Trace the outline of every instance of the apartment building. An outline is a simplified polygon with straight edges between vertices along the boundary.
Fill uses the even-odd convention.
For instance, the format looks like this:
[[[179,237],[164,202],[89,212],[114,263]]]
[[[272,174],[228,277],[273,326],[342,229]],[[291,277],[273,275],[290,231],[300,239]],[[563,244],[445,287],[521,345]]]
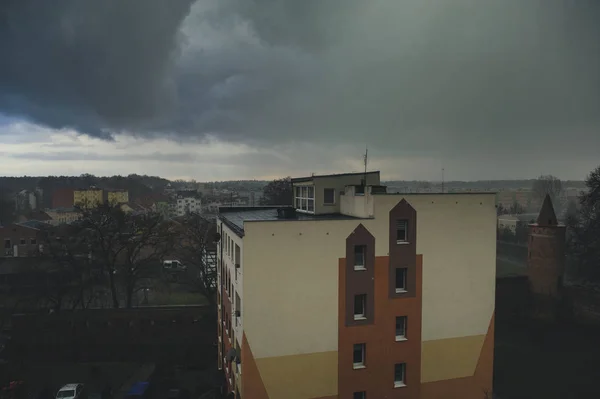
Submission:
[[[74,190],[73,194],[74,198],[73,201],[75,206],[79,206],[85,208],[94,208],[104,203],[105,201],[103,189],[93,188],[88,189],[78,190]]]
[[[417,194],[389,194],[380,183],[379,172],[368,173],[315,176],[293,179],[294,205],[286,208],[221,208],[217,222],[220,239],[218,249],[219,367],[224,373],[225,389],[239,398],[261,399],[356,398],[441,398],[482,399],[492,390],[495,289],[496,227],[495,193]]]
[[[129,202],[129,198],[128,191],[126,190],[109,190],[106,195],[108,203],[111,205],[124,204]]]
[[[202,206],[201,199],[194,196],[190,196],[178,195],[177,199],[175,211],[175,216],[183,216],[190,213],[202,213]]]

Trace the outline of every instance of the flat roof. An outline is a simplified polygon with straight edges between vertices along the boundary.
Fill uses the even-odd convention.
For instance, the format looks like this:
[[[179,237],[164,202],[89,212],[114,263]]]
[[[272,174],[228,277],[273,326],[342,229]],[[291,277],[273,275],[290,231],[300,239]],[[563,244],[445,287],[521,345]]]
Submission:
[[[292,178],[291,181],[292,183],[299,182],[305,182],[310,181],[316,178],[342,177],[347,176],[353,176],[364,175],[366,174],[363,172],[354,172],[350,173],[333,174],[321,175],[315,175],[307,177]],[[380,174],[380,171],[369,171],[365,173],[367,174]]]
[[[220,208],[219,219],[221,220],[241,238],[244,234],[244,221],[277,221],[288,222],[301,221],[342,220],[363,220],[366,218],[361,218],[339,214],[330,214],[314,215],[297,212],[295,218],[287,219],[278,218],[277,209],[283,207],[255,207],[237,208],[233,207],[231,208]]]
[[[370,195],[396,195],[407,196],[428,195],[480,195],[484,194],[491,195],[496,195],[496,192],[488,191],[466,191],[464,192],[410,192],[406,193],[400,192],[373,193]]]

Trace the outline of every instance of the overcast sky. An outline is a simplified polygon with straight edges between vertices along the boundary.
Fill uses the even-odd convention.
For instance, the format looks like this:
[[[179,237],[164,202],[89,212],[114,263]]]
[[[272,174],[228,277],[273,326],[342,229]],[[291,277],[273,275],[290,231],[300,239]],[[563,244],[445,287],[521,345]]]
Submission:
[[[439,180],[444,167],[447,179],[473,180],[534,177],[543,173],[579,180],[600,162],[600,1],[594,0],[170,0],[18,0],[0,6],[0,175],[93,174],[103,175],[136,173],[202,180],[261,178],[361,170],[364,147],[369,145],[370,169],[382,169],[382,178]]]

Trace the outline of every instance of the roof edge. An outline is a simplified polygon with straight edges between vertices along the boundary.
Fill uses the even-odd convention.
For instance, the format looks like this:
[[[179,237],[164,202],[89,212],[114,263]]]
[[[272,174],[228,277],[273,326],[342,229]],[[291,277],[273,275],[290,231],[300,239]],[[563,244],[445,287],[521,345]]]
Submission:
[[[350,173],[329,174],[323,175],[316,175],[305,177],[292,178],[291,181],[292,183],[299,182],[305,182],[310,181],[316,178],[342,177],[347,176],[354,176],[365,175],[365,172],[352,172]],[[374,174],[380,174],[379,170],[375,171],[370,171],[366,172],[367,175]]]

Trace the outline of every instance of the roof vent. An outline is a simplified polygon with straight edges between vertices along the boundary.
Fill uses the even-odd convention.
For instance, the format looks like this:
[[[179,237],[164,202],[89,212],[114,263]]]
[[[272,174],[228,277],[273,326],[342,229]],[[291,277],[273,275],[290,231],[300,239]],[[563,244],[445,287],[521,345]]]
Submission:
[[[296,217],[296,211],[294,208],[290,207],[287,207],[283,208],[278,208],[277,211],[277,217],[280,219],[295,219]]]

